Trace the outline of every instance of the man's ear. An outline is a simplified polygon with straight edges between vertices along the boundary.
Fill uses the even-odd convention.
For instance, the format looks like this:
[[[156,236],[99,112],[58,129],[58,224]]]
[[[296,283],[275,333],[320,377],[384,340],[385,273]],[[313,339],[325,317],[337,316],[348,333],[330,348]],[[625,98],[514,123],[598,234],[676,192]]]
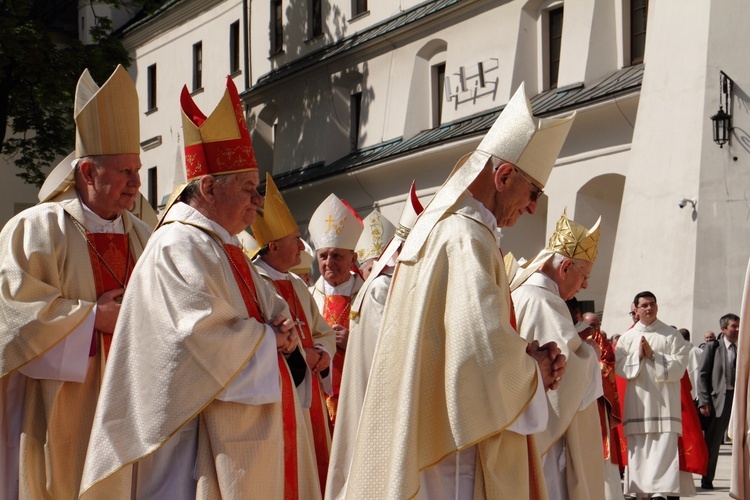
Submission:
[[[208,201],[213,202],[214,198],[215,180],[213,176],[209,175],[204,175],[200,180],[199,186],[202,196]]]
[[[95,166],[91,160],[84,158],[79,163],[78,167],[82,178],[87,185],[93,185],[94,183],[93,179],[94,175]]]
[[[499,192],[506,188],[510,177],[514,172],[515,168],[513,164],[506,162],[502,162],[494,168],[494,181],[496,190]]]

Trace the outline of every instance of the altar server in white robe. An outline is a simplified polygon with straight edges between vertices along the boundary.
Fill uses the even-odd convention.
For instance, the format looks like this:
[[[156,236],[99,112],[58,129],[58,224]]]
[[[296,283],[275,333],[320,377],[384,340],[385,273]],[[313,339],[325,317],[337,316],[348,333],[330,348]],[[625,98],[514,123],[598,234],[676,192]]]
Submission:
[[[658,306],[655,295],[647,290],[636,295],[633,301],[639,320],[633,327],[622,334],[616,347],[616,373],[627,381],[624,403],[623,431],[627,439],[628,463],[624,479],[624,492],[641,498],[652,496],[687,496],[693,494],[694,490],[686,491],[680,487],[680,476],[678,450],[678,438],[682,433],[680,382],[688,365],[690,352],[692,345],[674,328],[657,319]]]

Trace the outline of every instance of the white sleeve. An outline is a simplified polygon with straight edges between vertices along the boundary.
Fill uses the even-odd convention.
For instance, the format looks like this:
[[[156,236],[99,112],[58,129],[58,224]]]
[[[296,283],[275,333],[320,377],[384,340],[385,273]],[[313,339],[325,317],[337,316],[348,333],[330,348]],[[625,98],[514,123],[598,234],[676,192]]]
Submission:
[[[94,329],[96,310],[96,305],[80,325],[60,342],[41,356],[20,368],[19,372],[30,378],[39,379],[46,379],[82,383],[85,379],[88,369],[89,355]]]
[[[222,401],[254,405],[259,405],[281,401],[281,391],[279,377],[277,351],[274,331],[269,325],[265,325],[266,331],[256,352],[247,364],[229,385],[217,398]]]
[[[538,433],[546,429],[548,420],[548,406],[546,394],[544,388],[542,375],[538,366],[536,366],[537,376],[537,388],[533,398],[530,403],[516,421],[506,429],[521,435],[528,435]]]
[[[598,360],[592,364],[592,369],[591,380],[579,406],[579,411],[585,410],[589,405],[593,403],[601,396],[603,396],[603,389],[601,371]],[[588,348],[593,350],[593,347],[587,346]],[[593,359],[597,359],[595,355]]]

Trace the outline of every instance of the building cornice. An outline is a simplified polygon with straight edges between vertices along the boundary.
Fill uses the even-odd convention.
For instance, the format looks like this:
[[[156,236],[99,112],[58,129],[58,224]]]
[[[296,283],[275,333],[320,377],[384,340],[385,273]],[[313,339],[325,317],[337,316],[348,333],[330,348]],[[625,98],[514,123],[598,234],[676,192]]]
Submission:
[[[349,58],[359,61],[366,60],[369,56],[386,51],[392,51],[395,46],[401,46],[423,37],[428,33],[454,24],[463,17],[469,18],[495,5],[494,0],[469,1],[453,0],[431,0],[383,21],[367,29],[342,39],[286,64],[271,72],[259,77],[255,85],[240,94],[241,99],[250,106],[265,102],[269,94],[274,92],[277,86],[284,84],[292,78],[297,79],[319,67],[320,63],[332,64]]]
[[[229,2],[235,2],[241,4],[241,0],[170,0],[153,13],[143,18],[135,17],[131,23],[121,28],[120,33],[122,37],[124,47],[129,51],[134,50],[161,36],[166,32],[185,24],[193,20],[203,13],[222,3]]]

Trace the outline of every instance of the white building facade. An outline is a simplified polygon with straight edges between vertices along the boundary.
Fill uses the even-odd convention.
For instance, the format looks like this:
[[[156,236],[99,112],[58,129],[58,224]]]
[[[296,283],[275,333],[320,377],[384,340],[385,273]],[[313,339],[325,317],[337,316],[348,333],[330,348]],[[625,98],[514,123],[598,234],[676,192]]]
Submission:
[[[629,304],[636,293],[650,289],[659,299],[661,319],[702,337],[703,330],[718,329],[718,318],[727,312],[738,312],[750,244],[750,145],[746,83],[750,81],[750,69],[739,49],[750,36],[740,24],[750,12],[747,1],[683,2],[676,0],[506,0],[228,0],[222,1],[174,0],[152,17],[134,21],[124,30],[124,41],[135,61],[131,69],[142,101],[143,192],[158,204],[182,178],[179,91],[186,83],[201,109],[210,113],[223,92],[225,75],[230,74],[241,91],[260,169],[271,172],[303,230],[316,206],[333,191],[365,215],[375,207],[396,222],[411,181],[416,180],[419,195],[426,202],[442,184],[458,158],[474,149],[517,87],[524,81],[536,115],[550,118],[577,111],[577,117],[535,215],[522,217],[517,226],[505,231],[502,248],[529,259],[542,248],[564,208],[572,219],[589,226],[603,216],[599,258],[587,289],[577,297],[603,316],[603,328],[613,335],[629,327]],[[730,110],[734,127],[730,142],[721,148],[713,142],[711,117],[724,101],[719,88],[720,69],[734,80]],[[695,207],[677,205],[681,199],[698,200]]]

